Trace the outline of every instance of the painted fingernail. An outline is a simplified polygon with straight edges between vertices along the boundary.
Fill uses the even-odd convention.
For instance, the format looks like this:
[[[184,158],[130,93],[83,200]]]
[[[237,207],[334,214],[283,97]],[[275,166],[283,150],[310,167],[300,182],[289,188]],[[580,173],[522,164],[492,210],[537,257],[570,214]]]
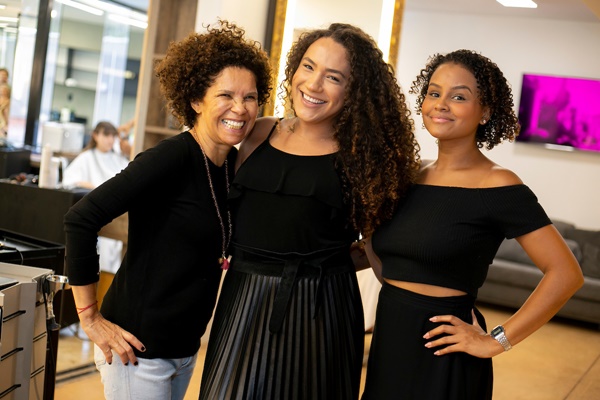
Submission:
[[[429,333],[426,333],[423,337],[424,339],[428,339],[429,337]]]
[[[127,362],[123,365],[128,366],[129,363]]]
[[[431,346],[431,342],[427,342],[425,345],[426,348],[430,348]]]
[[[145,346],[142,346],[141,351],[143,352],[147,351],[146,350]]]
[[[112,365],[112,362],[108,362],[108,365]]]
[[[134,366],[138,366],[138,362],[136,362],[138,361],[134,362]]]

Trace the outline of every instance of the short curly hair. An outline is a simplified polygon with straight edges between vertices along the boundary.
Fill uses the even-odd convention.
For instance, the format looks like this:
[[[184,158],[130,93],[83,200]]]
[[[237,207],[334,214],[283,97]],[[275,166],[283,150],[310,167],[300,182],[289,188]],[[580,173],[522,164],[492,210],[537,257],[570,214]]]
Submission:
[[[207,91],[221,72],[228,67],[237,67],[247,69],[255,75],[258,94],[258,104],[262,105],[268,101],[272,85],[272,79],[270,63],[267,55],[262,49],[260,43],[245,39],[245,31],[236,25],[225,20],[219,20],[217,26],[208,25],[206,33],[192,33],[186,38],[178,42],[171,42],[163,59],[155,61],[155,73],[159,80],[161,93],[166,97],[168,107],[181,124],[190,127],[194,125],[197,114],[191,106],[191,102],[203,99]]]
[[[429,58],[428,63],[413,82],[409,93],[417,95],[416,113],[420,115],[422,111],[422,105],[427,93],[430,80],[433,74],[440,65],[451,63],[462,66],[472,73],[476,79],[479,99],[482,106],[487,107],[490,111],[489,121],[485,124],[477,126],[476,141],[478,148],[486,147],[489,151],[504,140],[513,141],[519,133],[520,125],[515,114],[513,98],[510,86],[499,67],[488,58],[474,51],[462,49],[445,54],[436,54]]]
[[[402,91],[395,77],[393,68],[383,60],[383,55],[372,38],[359,28],[349,24],[333,23],[328,28],[309,31],[301,35],[288,54],[284,81],[281,85],[280,98],[289,99],[292,110],[291,93],[292,80],[307,49],[318,39],[331,38],[346,49],[351,72],[348,80],[343,107],[334,122],[334,136],[340,146],[336,158],[336,167],[340,173],[345,197],[350,209],[350,217],[353,227],[366,238],[382,223],[392,217],[398,202],[415,180],[419,167],[418,145],[413,133],[414,125]]]

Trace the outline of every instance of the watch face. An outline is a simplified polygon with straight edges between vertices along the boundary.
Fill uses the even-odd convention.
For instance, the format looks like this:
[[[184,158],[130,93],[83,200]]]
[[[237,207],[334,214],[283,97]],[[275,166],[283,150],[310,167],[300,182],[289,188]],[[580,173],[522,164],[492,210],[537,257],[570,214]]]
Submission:
[[[491,335],[494,336],[496,336],[504,332],[504,330],[502,326],[497,326],[491,331]]]

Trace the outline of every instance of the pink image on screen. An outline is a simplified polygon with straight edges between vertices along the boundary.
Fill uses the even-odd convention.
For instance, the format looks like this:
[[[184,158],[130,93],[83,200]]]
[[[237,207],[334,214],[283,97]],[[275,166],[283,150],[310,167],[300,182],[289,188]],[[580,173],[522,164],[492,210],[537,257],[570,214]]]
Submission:
[[[600,151],[600,80],[525,74],[523,80],[519,113],[519,119],[522,125],[522,130],[517,141],[546,143],[563,146],[568,146],[583,150]]]

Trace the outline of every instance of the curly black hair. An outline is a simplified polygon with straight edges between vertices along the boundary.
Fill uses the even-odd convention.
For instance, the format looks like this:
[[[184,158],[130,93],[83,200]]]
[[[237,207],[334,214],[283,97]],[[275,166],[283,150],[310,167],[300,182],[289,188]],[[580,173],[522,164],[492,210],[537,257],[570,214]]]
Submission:
[[[416,113],[420,115],[422,110],[422,105],[427,93],[430,80],[433,74],[440,65],[450,63],[461,65],[473,74],[477,82],[478,94],[481,106],[488,108],[490,112],[489,121],[477,127],[476,140],[478,148],[486,147],[489,151],[504,140],[513,141],[519,133],[520,126],[514,110],[513,97],[510,86],[499,67],[488,58],[474,51],[462,49],[445,54],[436,54],[429,58],[428,63],[413,82],[409,93],[417,95]]]
[[[415,180],[419,167],[419,147],[414,136],[414,124],[392,67],[384,61],[383,55],[372,38],[359,28],[349,24],[333,23],[328,28],[309,31],[301,35],[288,54],[284,80],[281,85],[280,97],[289,101],[292,109],[291,94],[292,80],[307,49],[318,39],[330,38],[343,46],[346,50],[351,72],[347,85],[343,108],[334,120],[334,137],[340,147],[336,157],[336,167],[340,173],[345,197],[350,209],[350,217],[353,227],[367,237],[382,223],[391,218],[400,199]]]
[[[192,33],[186,38],[178,42],[171,42],[163,59],[155,61],[155,73],[159,80],[161,92],[167,100],[167,105],[180,123],[189,127],[193,126],[196,119],[197,114],[191,106],[191,102],[203,99],[208,89],[223,70],[228,67],[237,67],[247,69],[255,75],[258,94],[258,104],[262,105],[268,101],[272,85],[272,79],[270,63],[267,55],[262,49],[260,43],[245,39],[245,31],[236,25],[225,20],[219,20],[217,26],[208,25],[206,33]]]

